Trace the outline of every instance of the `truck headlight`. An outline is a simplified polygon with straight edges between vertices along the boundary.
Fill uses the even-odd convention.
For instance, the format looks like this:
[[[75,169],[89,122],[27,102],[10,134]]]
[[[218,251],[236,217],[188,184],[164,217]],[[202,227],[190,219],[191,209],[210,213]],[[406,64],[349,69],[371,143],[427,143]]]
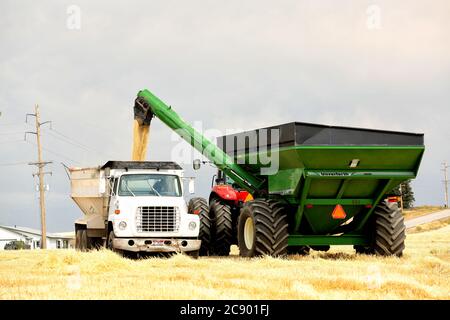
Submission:
[[[127,223],[125,221],[121,221],[119,224],[119,229],[121,230],[125,230],[127,226]]]
[[[189,228],[189,230],[195,230],[197,226],[196,222],[192,221],[193,222],[190,222],[188,226]]]

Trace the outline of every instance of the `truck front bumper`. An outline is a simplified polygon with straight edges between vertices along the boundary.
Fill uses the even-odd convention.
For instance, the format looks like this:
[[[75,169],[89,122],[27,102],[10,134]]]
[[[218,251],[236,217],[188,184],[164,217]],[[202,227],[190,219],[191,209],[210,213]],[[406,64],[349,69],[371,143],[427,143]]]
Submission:
[[[115,249],[136,252],[182,252],[195,251],[200,249],[201,244],[201,240],[193,239],[183,239],[153,238],[115,238],[113,241],[113,245]]]

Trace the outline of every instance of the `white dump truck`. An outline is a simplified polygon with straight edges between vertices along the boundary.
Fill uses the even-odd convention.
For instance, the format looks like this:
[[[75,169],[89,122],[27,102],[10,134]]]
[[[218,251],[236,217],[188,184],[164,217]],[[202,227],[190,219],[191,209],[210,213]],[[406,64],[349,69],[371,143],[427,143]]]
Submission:
[[[84,251],[98,247],[105,246],[112,250],[123,252],[182,252],[197,257],[202,242],[198,238],[200,221],[198,214],[188,212],[188,208],[183,197],[183,170],[179,165],[173,162],[127,161],[108,161],[104,166],[85,168],[68,168],[71,185],[71,197],[83,212],[83,217],[75,221],[76,243],[76,249]],[[189,179],[189,191],[193,193],[193,180]]]

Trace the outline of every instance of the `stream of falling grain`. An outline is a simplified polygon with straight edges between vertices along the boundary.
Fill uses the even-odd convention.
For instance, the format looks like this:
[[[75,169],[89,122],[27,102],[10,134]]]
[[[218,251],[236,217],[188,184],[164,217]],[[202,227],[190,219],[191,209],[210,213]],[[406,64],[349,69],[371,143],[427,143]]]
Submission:
[[[149,135],[149,130],[150,126],[140,126],[137,120],[134,120],[133,135],[132,158],[133,161],[145,161],[147,150],[148,141]]]

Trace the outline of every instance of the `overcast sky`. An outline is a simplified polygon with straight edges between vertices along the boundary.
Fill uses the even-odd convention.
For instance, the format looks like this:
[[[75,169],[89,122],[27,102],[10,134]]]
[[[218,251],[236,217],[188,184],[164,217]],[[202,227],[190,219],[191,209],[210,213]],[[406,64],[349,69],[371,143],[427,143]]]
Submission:
[[[2,1],[0,7],[0,224],[40,227],[36,181],[31,174],[37,169],[26,164],[37,159],[35,137],[30,135],[23,141],[25,131],[34,131],[33,125],[24,123],[26,113],[33,113],[36,102],[41,106],[42,121],[51,120],[54,131],[43,129],[44,160],[54,161],[45,169],[54,173],[45,180],[51,186],[47,196],[47,219],[49,231],[70,231],[80,212],[69,196],[69,182],[60,162],[75,166],[101,164],[110,159],[128,160],[131,155],[133,101],[139,89],[148,88],[173,107],[189,122],[202,121],[205,129],[249,129],[292,121],[298,121],[425,133],[426,151],[417,180],[413,183],[417,204],[444,204],[441,161],[450,159],[450,1],[445,1],[203,1]],[[158,119],[152,124],[148,159],[153,160],[168,160],[175,143],[169,130]],[[213,168],[204,168],[197,176],[197,195],[208,196]],[[81,14],[80,29],[73,29],[77,22],[75,12],[78,7]],[[195,174],[186,166],[188,175]]]

